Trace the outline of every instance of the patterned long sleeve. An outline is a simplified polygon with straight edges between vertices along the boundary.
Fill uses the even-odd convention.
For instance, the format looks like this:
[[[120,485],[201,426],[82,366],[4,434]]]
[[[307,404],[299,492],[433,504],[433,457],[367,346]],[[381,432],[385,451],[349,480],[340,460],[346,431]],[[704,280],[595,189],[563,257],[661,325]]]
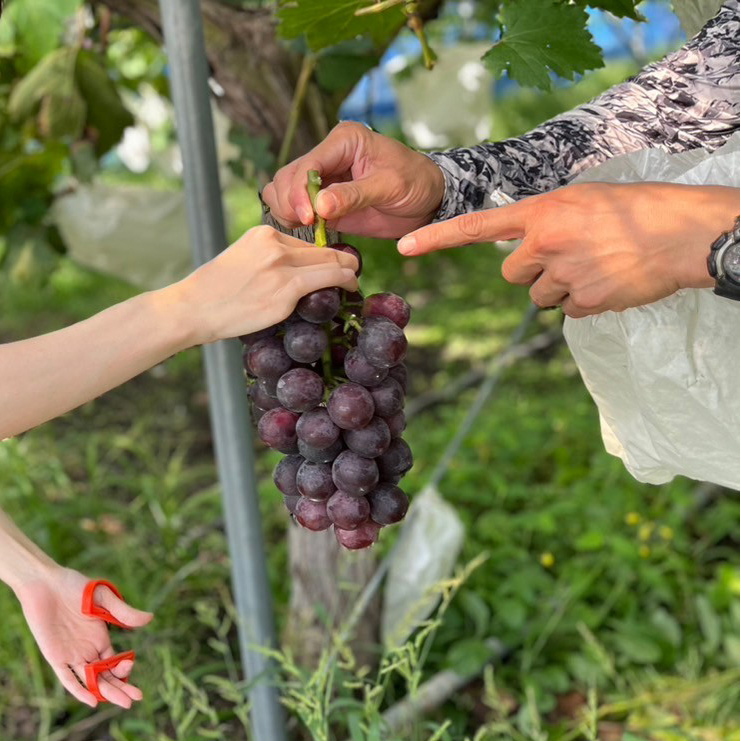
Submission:
[[[739,0],[726,0],[717,15],[685,46],[656,63],[647,66],[635,77],[610,89],[592,101],[556,117],[518,138],[429,154],[443,171],[446,185],[445,195],[436,219],[443,219],[482,208],[488,195],[497,189],[516,199],[548,191],[566,184],[579,174],[617,155],[657,147],[673,153],[702,147],[709,151],[719,148],[739,127]]]

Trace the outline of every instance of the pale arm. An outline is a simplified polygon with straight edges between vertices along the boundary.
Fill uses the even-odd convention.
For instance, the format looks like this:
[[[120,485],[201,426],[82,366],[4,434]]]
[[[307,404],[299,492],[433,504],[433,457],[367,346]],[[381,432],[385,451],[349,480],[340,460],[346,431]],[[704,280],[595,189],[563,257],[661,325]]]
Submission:
[[[85,321],[49,334],[0,346],[0,439],[11,437],[83,404],[188,347],[253,332],[280,321],[290,314],[299,298],[311,291],[334,285],[356,290],[355,258],[335,250],[318,249],[267,227],[257,227],[243,236],[232,247],[182,281],[155,292],[146,293],[108,309]]]

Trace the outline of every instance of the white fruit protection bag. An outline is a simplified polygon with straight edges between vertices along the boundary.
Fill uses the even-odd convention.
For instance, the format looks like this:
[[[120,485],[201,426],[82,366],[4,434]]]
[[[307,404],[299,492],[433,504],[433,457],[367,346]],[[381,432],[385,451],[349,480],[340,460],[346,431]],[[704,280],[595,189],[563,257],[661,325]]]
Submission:
[[[686,289],[650,305],[578,319],[566,318],[564,328],[566,340],[588,389],[598,407],[603,441],[608,452],[621,458],[630,473],[640,481],[655,484],[665,483],[678,475],[739,489],[739,303],[714,295],[712,289]],[[658,181],[697,185],[723,185],[739,187],[739,134],[711,155],[700,149],[672,156],[659,150],[649,150],[618,157],[580,176],[575,182],[621,182]]]

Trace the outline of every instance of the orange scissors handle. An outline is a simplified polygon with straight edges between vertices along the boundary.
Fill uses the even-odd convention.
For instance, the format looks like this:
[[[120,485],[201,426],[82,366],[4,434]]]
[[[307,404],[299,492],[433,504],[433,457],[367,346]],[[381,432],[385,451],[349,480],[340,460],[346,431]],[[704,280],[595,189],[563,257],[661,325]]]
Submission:
[[[94,595],[95,589],[99,586],[105,587],[112,591],[117,598],[123,599],[122,595],[116,587],[110,582],[106,580],[91,580],[86,586],[83,593],[82,608],[82,613],[87,616],[99,618],[109,623],[125,629],[131,629],[130,626],[125,625],[116,618],[106,609],[98,605],[94,604]]]
[[[136,656],[135,651],[128,651],[109,658],[96,661],[85,666],[86,683],[89,690],[96,698],[100,702],[109,702],[106,698],[101,695],[98,683],[98,676],[105,671],[110,671],[124,661],[129,660],[133,662]],[[120,678],[120,681],[127,683],[129,677]]]

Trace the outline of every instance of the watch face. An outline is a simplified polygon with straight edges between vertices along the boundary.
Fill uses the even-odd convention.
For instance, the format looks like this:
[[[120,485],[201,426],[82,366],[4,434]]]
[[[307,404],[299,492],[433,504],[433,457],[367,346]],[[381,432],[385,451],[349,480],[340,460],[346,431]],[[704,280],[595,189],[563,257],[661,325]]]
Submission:
[[[722,257],[722,261],[723,271],[725,275],[738,285],[739,281],[739,249],[738,245],[732,245],[727,249],[726,249]]]

